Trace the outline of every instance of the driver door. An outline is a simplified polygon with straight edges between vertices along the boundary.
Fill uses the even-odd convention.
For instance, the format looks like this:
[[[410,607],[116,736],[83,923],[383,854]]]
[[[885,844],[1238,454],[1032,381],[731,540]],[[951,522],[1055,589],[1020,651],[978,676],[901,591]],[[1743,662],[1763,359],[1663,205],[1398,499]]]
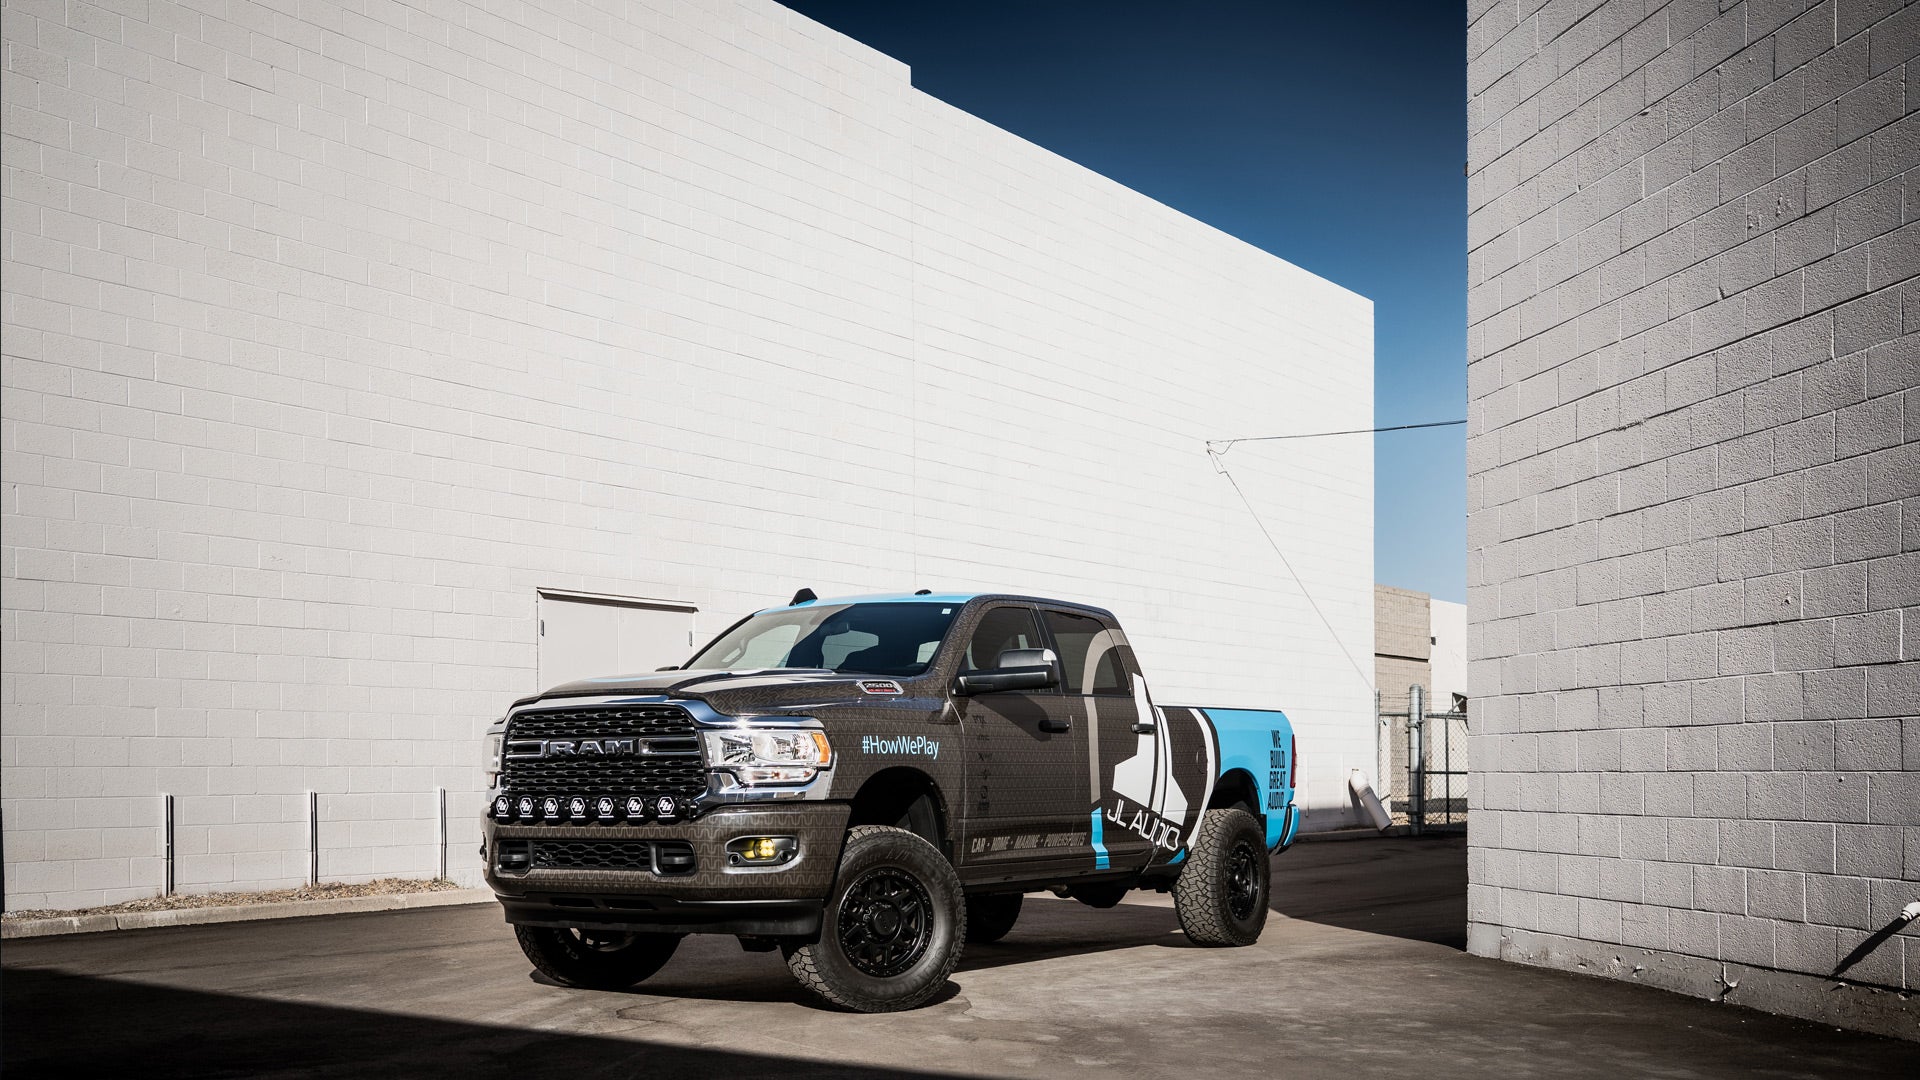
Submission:
[[[959,853],[962,862],[971,867],[1007,866],[1011,878],[1051,867],[1083,865],[1090,850],[1085,799],[1088,790],[1086,724],[1073,722],[1074,707],[1057,686],[1039,690],[994,692],[958,697],[966,762]],[[960,665],[962,671],[990,669],[1007,649],[1045,647],[1045,639],[1033,607],[1007,603],[985,610],[972,632]]]

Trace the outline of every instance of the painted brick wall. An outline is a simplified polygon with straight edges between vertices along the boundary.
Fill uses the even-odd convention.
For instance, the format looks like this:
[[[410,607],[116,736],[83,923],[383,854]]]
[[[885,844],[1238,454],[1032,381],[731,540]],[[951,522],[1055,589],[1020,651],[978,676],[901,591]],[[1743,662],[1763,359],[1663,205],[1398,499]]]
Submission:
[[[454,876],[476,879],[478,734],[512,697],[534,690],[538,586],[689,600],[707,633],[806,584],[824,593],[921,586],[1015,588],[1105,601],[1125,618],[1163,699],[1287,708],[1298,724],[1315,825],[1345,817],[1344,769],[1373,760],[1369,687],[1351,663],[1372,641],[1371,449],[1364,443],[1243,444],[1226,458],[1339,634],[1323,626],[1202,449],[1203,439],[1371,423],[1370,303],[911,89],[905,67],[764,0],[521,5],[10,0],[5,5],[4,666],[0,729],[8,907],[68,907],[148,895],[160,884],[158,792],[177,795],[183,890],[286,885],[305,875],[304,791],[322,792],[324,878],[425,873],[434,869],[432,788],[452,791]]]
[[[1823,980],[1920,892],[1920,333],[1920,96],[1909,80],[1920,45],[1920,8],[1897,2],[1770,0],[1475,0],[1469,4],[1469,602],[1476,778],[1471,847],[1470,948],[1479,953],[1584,969],[1801,1013],[1850,1008]],[[1920,983],[1920,938],[1911,927],[1859,958],[1845,977],[1892,988]]]

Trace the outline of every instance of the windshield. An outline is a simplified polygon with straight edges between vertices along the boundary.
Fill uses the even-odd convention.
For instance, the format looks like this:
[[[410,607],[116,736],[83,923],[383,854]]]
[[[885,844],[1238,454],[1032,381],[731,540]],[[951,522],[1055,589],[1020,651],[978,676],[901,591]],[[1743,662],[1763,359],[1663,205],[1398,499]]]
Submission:
[[[958,605],[883,602],[792,608],[757,615],[739,623],[701,651],[685,666],[689,669],[828,669],[840,672],[893,676],[919,675],[927,669],[957,611]]]

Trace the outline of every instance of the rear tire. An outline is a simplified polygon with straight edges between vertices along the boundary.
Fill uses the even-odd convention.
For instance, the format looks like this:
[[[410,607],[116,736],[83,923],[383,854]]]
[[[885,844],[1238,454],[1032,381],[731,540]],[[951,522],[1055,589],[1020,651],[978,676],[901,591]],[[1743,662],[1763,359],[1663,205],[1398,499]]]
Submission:
[[[835,885],[824,912],[819,941],[788,947],[788,966],[801,985],[830,1004],[853,1011],[868,1013],[907,1010],[926,1003],[943,989],[959,958],[966,935],[967,911],[956,871],[933,845],[913,832],[886,826],[853,827],[842,854]]]
[[[1263,832],[1256,818],[1241,808],[1206,810],[1185,866],[1174,884],[1173,893],[1179,922],[1190,941],[1208,946],[1246,946],[1257,941],[1266,921],[1270,891],[1270,868]]]
[[[515,933],[524,954],[540,972],[559,983],[588,989],[623,990],[653,976],[670,960],[683,935],[659,933],[630,933],[539,927],[515,926]]]
[[[967,921],[966,926],[966,942],[985,944],[1000,940],[1014,927],[1023,906],[1023,895],[1019,893],[970,894],[966,898]]]

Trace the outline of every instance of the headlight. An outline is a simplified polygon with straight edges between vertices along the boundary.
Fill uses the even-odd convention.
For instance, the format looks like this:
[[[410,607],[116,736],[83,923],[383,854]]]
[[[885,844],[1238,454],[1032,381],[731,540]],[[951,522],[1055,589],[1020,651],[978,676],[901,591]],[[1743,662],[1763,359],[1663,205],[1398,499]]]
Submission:
[[[485,768],[489,787],[493,787],[502,768],[504,733],[489,733],[485,738]]]
[[[817,730],[735,729],[704,732],[708,764],[711,768],[731,771],[742,785],[804,783],[813,779],[818,771],[831,766],[831,749],[824,733]]]

